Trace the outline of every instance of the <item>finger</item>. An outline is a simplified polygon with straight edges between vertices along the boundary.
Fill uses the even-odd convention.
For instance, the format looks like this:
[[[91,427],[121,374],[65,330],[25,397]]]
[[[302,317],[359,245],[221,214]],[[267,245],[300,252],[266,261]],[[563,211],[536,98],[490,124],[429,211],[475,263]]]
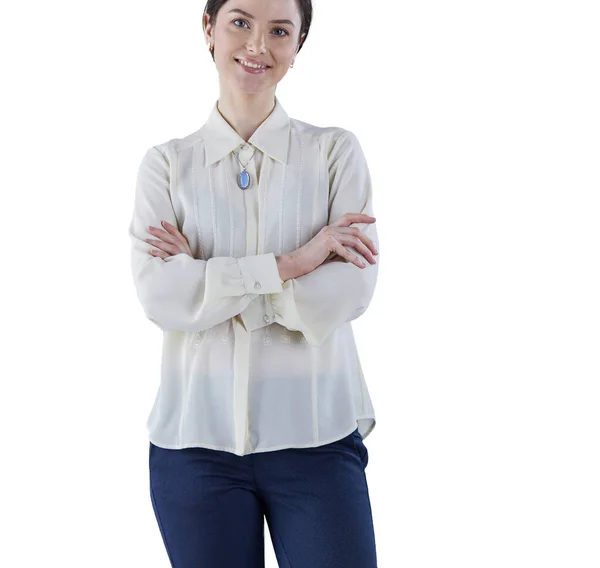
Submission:
[[[329,226],[336,227],[347,227],[353,223],[360,222],[367,222],[371,220],[367,215],[366,217],[361,214],[356,214],[346,213],[339,218],[335,221],[329,224]]]
[[[166,252],[170,255],[175,255],[180,252],[179,247],[170,243],[166,243],[162,241],[154,239],[147,239],[145,241],[161,250]]]
[[[150,252],[153,256],[156,256],[162,258],[163,260],[170,255],[168,255],[168,254],[159,250],[152,249]]]
[[[333,223],[329,224],[332,226],[342,226],[346,227],[354,223],[371,223],[375,222],[376,218],[365,214],[355,213],[347,213],[339,219]]]
[[[352,263],[361,268],[365,268],[365,265],[360,258],[349,251],[341,244],[336,245],[336,251],[338,255]]]
[[[357,238],[353,237],[348,237],[342,236],[339,241],[344,245],[349,246],[355,249],[356,251],[361,253],[371,264],[375,264],[377,262],[375,258],[365,244]]]
[[[177,227],[165,221],[161,221],[161,223],[169,233],[175,237],[178,241],[183,242],[185,241],[187,244],[187,241],[180,231],[179,231]]]
[[[166,243],[174,244],[178,244],[180,241],[175,236],[164,230],[150,226],[148,230],[152,235],[156,236]]]
[[[366,220],[375,221],[376,219],[375,217],[367,214],[359,213],[347,213],[343,216],[345,217],[352,218],[360,218]]]
[[[150,226],[148,231],[152,234],[159,237],[163,241],[177,247],[178,251],[183,246],[184,249],[189,248],[188,242],[183,235],[179,232],[177,228],[165,221],[160,221],[167,229],[167,225],[169,230],[167,231]]]
[[[375,256],[379,254],[376,248],[373,240],[368,237],[361,229],[354,227],[356,228],[350,228],[351,231],[353,231],[353,234],[366,244]]]
[[[376,221],[375,217],[366,214],[358,213],[347,213],[343,216],[350,220],[350,224],[355,222],[364,223],[371,223]]]
[[[193,254],[190,247],[187,239],[181,232],[177,227],[171,224],[166,221],[161,221],[161,223],[174,238],[178,241],[180,250],[179,252],[182,252],[193,258]]]
[[[351,235],[360,240],[360,241],[349,240],[344,240],[344,244],[348,244],[353,246],[372,262],[374,263],[374,255],[378,255],[378,252],[373,241],[368,237],[359,228],[353,227],[341,227],[337,229],[337,238],[341,238],[342,233],[349,236]]]
[[[374,254],[375,255],[379,254],[372,240],[365,235],[362,231],[358,230],[358,234],[356,236],[357,241],[355,245],[354,245],[358,252],[361,252],[373,265],[376,261]]]

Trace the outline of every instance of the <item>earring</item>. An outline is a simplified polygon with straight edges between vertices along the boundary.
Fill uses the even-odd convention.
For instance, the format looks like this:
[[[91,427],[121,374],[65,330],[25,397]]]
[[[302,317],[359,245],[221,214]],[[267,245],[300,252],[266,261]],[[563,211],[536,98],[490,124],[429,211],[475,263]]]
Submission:
[[[211,51],[212,46],[210,42],[208,44],[208,50]]]
[[[294,66],[293,62],[290,66],[290,68],[293,68]]]

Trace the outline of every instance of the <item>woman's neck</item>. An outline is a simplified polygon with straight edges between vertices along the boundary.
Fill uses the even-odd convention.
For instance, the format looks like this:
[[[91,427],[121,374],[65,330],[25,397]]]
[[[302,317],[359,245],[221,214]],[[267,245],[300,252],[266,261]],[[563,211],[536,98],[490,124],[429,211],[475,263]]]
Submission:
[[[238,134],[247,142],[258,127],[267,118],[274,108],[275,104],[275,95],[273,91],[268,91],[258,94],[244,94],[232,96],[222,92],[217,103],[217,107],[220,113],[223,117]]]

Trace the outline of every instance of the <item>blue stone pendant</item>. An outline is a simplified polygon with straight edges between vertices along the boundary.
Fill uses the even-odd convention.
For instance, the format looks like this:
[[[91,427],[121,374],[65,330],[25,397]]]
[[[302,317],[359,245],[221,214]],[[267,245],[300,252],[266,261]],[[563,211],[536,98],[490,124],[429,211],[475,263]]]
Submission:
[[[244,170],[238,175],[237,182],[239,187],[244,190],[248,188],[250,184],[250,176],[248,172]]]

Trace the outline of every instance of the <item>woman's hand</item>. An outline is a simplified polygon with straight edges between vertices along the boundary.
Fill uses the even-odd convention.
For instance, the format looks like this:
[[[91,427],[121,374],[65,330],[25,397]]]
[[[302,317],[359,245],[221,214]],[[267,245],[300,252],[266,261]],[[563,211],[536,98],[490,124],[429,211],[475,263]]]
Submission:
[[[344,245],[353,247],[365,257],[372,264],[376,263],[375,257],[378,253],[373,242],[358,227],[348,227],[353,223],[374,223],[376,218],[363,214],[347,213],[337,221],[324,227],[315,237],[303,246],[290,254],[301,273],[306,274],[311,272],[323,263],[338,260],[346,260],[361,268],[366,266],[356,255],[348,251]]]
[[[148,230],[151,234],[157,236],[161,240],[149,239],[144,239],[150,244],[162,250],[150,250],[151,254],[159,257],[164,260],[167,256],[172,256],[183,253],[188,255],[193,258],[193,255],[187,240],[177,228],[165,221],[160,221],[166,230],[158,229],[150,226]]]

